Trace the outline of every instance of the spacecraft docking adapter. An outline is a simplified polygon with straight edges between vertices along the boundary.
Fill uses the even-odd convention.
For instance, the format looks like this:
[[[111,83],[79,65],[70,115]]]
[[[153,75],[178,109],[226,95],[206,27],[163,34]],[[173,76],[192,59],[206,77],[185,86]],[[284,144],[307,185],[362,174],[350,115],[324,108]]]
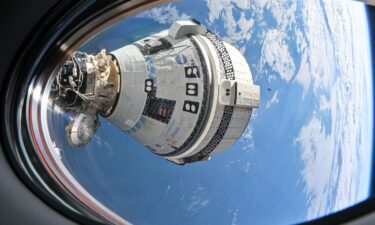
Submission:
[[[260,91],[259,86],[253,84],[252,75],[248,64],[242,54],[233,46],[221,40],[218,36],[195,21],[175,21],[170,28],[108,53],[104,49],[95,56],[77,51],[66,61],[59,71],[53,86],[52,101],[63,110],[71,112],[75,115],[65,129],[67,140],[72,147],[84,146],[90,142],[100,124],[98,119],[99,115],[136,139],[156,154],[176,164],[184,164],[209,159],[211,155],[227,148],[239,138],[247,127],[253,108],[259,107]]]

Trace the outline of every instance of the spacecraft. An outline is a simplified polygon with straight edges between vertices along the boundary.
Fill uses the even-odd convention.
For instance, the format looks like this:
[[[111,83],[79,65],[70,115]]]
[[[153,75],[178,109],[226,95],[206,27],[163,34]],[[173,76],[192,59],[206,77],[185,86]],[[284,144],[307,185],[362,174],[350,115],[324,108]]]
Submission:
[[[170,28],[108,53],[104,49],[95,55],[75,51],[59,70],[54,82],[52,95],[54,103],[64,110],[71,112],[74,116],[65,128],[66,137],[69,144],[75,148],[87,145],[100,127],[99,115],[133,137],[157,155],[177,164],[185,164],[210,159],[212,154],[223,151],[239,139],[248,125],[253,109],[259,107],[260,87],[254,84],[249,66],[242,54],[233,46],[223,41],[215,34],[196,21],[175,21]]]

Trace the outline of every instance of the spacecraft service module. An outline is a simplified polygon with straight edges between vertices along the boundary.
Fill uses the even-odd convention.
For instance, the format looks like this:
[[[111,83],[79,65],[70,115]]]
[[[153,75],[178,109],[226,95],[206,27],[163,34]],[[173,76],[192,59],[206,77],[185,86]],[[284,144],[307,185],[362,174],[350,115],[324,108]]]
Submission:
[[[239,138],[247,127],[253,108],[259,107],[260,87],[254,84],[249,66],[242,54],[233,46],[221,40],[218,36],[195,21],[175,21],[169,29],[145,38],[108,53],[104,48],[100,53],[93,55],[82,52],[74,52],[59,70],[51,92],[52,101],[63,110],[73,113],[73,117],[65,129],[67,141],[73,147],[77,148],[88,144],[100,127],[98,116],[101,116],[142,143],[154,153],[176,164],[185,164],[209,159],[212,154],[225,150]]]

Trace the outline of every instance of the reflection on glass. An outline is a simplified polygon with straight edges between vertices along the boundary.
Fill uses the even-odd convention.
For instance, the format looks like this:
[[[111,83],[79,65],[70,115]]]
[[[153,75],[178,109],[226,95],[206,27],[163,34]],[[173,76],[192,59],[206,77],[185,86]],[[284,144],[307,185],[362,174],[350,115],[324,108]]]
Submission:
[[[51,140],[47,149],[57,160],[51,167],[78,183],[70,185],[87,191],[91,204],[110,209],[104,213],[110,216],[114,213],[128,221],[137,224],[278,224],[302,222],[338,211],[368,198],[370,194],[370,178],[373,136],[373,87],[369,29],[365,6],[359,2],[295,1],[203,1],[195,0],[174,3],[149,10],[123,20],[95,35],[78,50],[47,83],[46,91],[33,97],[34,101],[48,102],[49,109],[39,115],[46,118],[41,132]],[[154,126],[183,121],[199,121],[201,113],[205,119],[218,112],[225,116],[225,108],[216,108],[212,96],[216,92],[219,102],[238,107],[247,116],[241,116],[232,137],[223,136],[208,153],[200,154],[190,144],[198,143],[199,137],[206,147],[219,131],[221,119],[213,116],[210,123],[217,123],[215,132],[206,136],[204,125],[195,127],[185,122],[170,128],[184,127],[192,137],[187,145],[178,130],[172,136],[170,131],[155,133]],[[228,78],[228,83],[212,81],[215,69],[227,76],[225,57],[220,54],[228,52],[232,63],[236,63],[235,57],[239,57],[240,63],[249,65],[251,71],[234,69],[238,80]],[[177,31],[173,40],[168,30],[175,21],[184,21],[192,26],[182,42]],[[222,50],[214,44],[220,40],[199,37],[207,34],[204,27],[216,34],[225,42],[230,43]],[[79,70],[87,71],[97,67],[100,79],[80,75]],[[207,161],[211,151],[221,144],[220,150],[229,148]],[[188,112],[193,116],[178,120],[175,115],[181,115]],[[145,94],[145,107],[135,104]],[[163,72],[165,76],[153,76],[155,70]],[[64,75],[77,73],[76,80]],[[184,153],[184,149],[192,149],[188,158]],[[158,144],[160,139],[167,140],[165,145]],[[164,91],[157,92],[156,87],[164,87]],[[30,103],[33,110],[40,106]],[[187,82],[191,73],[194,81]],[[182,102],[173,99],[185,97]],[[164,156],[173,164],[156,154]],[[166,88],[179,87],[172,91]],[[85,68],[80,66],[83,59]],[[150,124],[146,119],[156,122]],[[101,93],[93,97],[92,93]]]

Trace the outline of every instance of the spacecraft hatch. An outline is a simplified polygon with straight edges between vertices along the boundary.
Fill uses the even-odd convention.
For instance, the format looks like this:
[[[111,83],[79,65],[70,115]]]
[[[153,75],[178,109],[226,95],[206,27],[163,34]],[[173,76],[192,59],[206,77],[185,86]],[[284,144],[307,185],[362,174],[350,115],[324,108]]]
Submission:
[[[233,46],[223,41],[214,33],[195,21],[175,21],[169,29],[142,39],[108,53],[105,49],[94,55],[83,52],[74,52],[61,68],[54,82],[50,97],[59,108],[74,115],[65,129],[67,141],[72,147],[77,148],[88,144],[100,127],[98,116],[102,117],[149,148],[152,152],[177,164],[185,164],[209,159],[213,153],[221,152],[234,143],[242,134],[247,126],[253,109],[259,107],[260,87],[254,84],[249,66],[242,54]]]

